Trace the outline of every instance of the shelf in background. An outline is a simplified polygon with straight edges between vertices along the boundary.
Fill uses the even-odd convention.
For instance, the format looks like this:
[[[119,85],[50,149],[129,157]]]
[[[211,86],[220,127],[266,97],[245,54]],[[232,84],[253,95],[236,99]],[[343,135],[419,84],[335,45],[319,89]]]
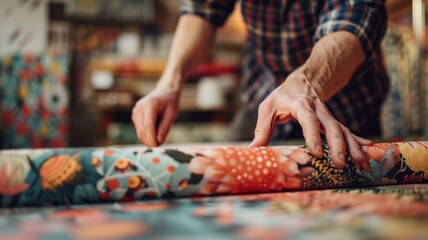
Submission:
[[[388,13],[390,17],[394,15],[403,11],[409,11],[409,9],[411,13],[412,1],[413,0],[390,0],[386,1],[386,8]]]
[[[162,58],[131,57],[111,56],[107,56],[105,57],[95,58],[91,60],[88,66],[88,71],[93,71],[100,70],[109,71],[115,74],[119,74],[123,76],[133,76],[137,75],[141,77],[160,77],[166,66],[167,60]],[[238,74],[240,69],[239,65],[214,62],[201,63],[196,70],[191,74],[191,78],[206,76],[213,76],[221,74]]]
[[[115,74],[139,74],[150,77],[159,77],[162,73],[166,65],[166,59],[158,58],[142,58],[132,57],[110,56],[105,56],[107,57],[94,58],[89,62],[88,69],[89,71],[93,71],[100,70],[109,71]]]
[[[128,112],[131,113],[132,111],[133,105],[131,106],[125,106],[121,105],[113,106],[91,105],[90,105],[86,107],[86,108],[88,112],[92,112],[111,113],[124,113]],[[215,114],[219,113],[232,113],[236,111],[238,107],[224,107],[209,109],[200,108],[196,107],[180,107],[180,112],[185,113],[211,113]]]
[[[150,27],[154,24],[151,22],[147,22],[142,19],[125,19],[103,18],[97,18],[82,16],[74,15],[72,16],[66,16],[64,20],[65,20],[71,23],[85,25],[100,25],[124,27],[138,26],[139,27]]]

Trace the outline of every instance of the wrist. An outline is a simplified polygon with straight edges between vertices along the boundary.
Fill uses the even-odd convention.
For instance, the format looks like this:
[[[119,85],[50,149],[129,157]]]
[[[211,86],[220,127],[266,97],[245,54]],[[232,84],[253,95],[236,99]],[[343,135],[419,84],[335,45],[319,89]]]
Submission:
[[[320,39],[314,46],[310,56],[300,70],[302,73],[308,80],[322,100],[326,100],[334,95],[338,91],[347,84],[356,68],[357,68],[364,59],[364,53],[359,39],[351,33],[344,31],[339,31],[327,35]]]
[[[165,71],[159,80],[156,85],[157,88],[168,88],[168,89],[173,91],[180,92],[182,88],[183,82],[184,84],[184,79],[182,75],[178,72],[171,72]]]
[[[305,64],[300,68],[295,71],[296,74],[302,83],[306,86],[307,90],[310,94],[318,96],[321,100],[325,100],[325,86],[323,86],[322,74],[318,73],[315,71],[310,67],[309,67]]]

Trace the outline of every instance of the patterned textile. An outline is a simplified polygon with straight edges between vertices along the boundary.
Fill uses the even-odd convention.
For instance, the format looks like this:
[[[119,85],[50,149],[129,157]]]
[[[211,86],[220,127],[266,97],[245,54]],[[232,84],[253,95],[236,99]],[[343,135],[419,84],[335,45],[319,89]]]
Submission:
[[[246,50],[246,57],[243,64],[243,100],[255,115],[259,103],[282,82],[290,73],[303,64],[308,58],[315,42],[329,33],[339,31],[347,31],[353,33],[360,39],[366,55],[366,60],[352,78],[347,86],[325,103],[337,120],[359,135],[366,136],[380,135],[380,128],[378,120],[380,108],[388,89],[388,80],[380,59],[378,49],[386,27],[386,13],[383,0],[339,1],[324,0],[300,1],[293,0],[281,1],[262,1],[242,0],[240,4],[243,16],[247,26],[248,38]],[[235,5],[235,1],[223,0],[185,0],[180,12],[199,15],[217,26],[223,24]],[[282,129],[286,138],[298,126],[295,121],[285,125]]]
[[[424,112],[427,116],[425,108],[428,102],[423,100],[428,96],[428,91],[423,87],[427,79],[421,72],[424,62],[420,60],[420,49],[415,39],[413,30],[411,26],[401,25],[394,25],[390,24],[389,28],[382,44],[384,50],[386,66],[391,80],[391,89],[383,107],[382,116],[382,128],[383,138],[397,138],[407,136],[415,136],[424,134],[424,129],[428,127],[428,121],[424,120]]]
[[[428,182],[428,142],[405,142],[403,143],[384,143],[362,148],[367,161],[357,164],[348,157],[346,167],[342,169],[336,168],[331,160],[329,150],[325,145],[323,158],[316,158],[310,155],[305,147],[293,146],[264,147],[256,148],[232,147],[130,148],[19,150],[1,151],[0,157],[0,206],[7,207],[76,204],[117,201],[128,201],[144,199],[184,197],[199,195],[226,195],[244,193],[257,193],[277,191],[382,185]]]
[[[428,185],[420,184],[418,185],[407,185],[328,190],[304,191],[220,197],[204,197],[181,199],[159,200],[144,202],[124,203],[48,208],[0,209],[0,239],[426,239],[428,235]]]
[[[67,54],[46,53],[41,55],[25,55],[17,54],[4,56],[0,61],[0,97],[2,129],[1,138],[3,148],[46,147],[63,147],[67,145],[68,120],[68,72],[69,59]]]

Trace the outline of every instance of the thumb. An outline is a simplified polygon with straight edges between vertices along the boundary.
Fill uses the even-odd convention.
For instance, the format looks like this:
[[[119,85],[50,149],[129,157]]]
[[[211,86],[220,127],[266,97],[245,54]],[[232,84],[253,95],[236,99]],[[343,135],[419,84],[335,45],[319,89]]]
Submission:
[[[256,147],[269,145],[268,144],[271,137],[275,126],[275,122],[273,116],[272,118],[271,114],[266,114],[264,110],[262,109],[259,110],[259,115],[257,121],[256,127],[254,133],[254,138],[249,147]]]

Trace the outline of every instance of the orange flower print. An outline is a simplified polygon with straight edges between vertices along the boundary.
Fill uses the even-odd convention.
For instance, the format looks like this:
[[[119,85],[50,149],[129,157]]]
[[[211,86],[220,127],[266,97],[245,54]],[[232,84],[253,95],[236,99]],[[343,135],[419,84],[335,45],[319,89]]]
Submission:
[[[189,166],[190,171],[197,174],[202,174],[208,182],[202,187],[199,193],[204,195],[209,194],[239,193],[252,192],[265,192],[273,190],[278,191],[285,188],[298,188],[301,184],[301,176],[298,168],[298,164],[304,164],[309,161],[309,157],[302,148],[297,147],[293,148],[288,147],[280,148],[270,148],[266,147],[254,148],[231,148],[216,149],[210,156],[198,156],[193,158]]]
[[[21,183],[13,184],[12,182],[14,181],[15,177],[15,172],[11,171],[13,172],[8,173],[7,164],[4,164],[0,169],[0,195],[3,195],[10,196],[18,194],[26,190],[29,186],[29,185],[25,183]]]
[[[298,164],[303,165],[310,161],[311,156],[307,154],[303,148],[297,147],[285,147],[283,148],[273,148],[276,153],[277,157],[278,155],[279,165],[280,169],[287,175],[290,176],[294,176],[300,174],[300,172],[298,169]]]
[[[309,162],[312,157],[306,153],[304,149],[300,147],[294,146],[293,147],[289,146],[290,147],[274,148],[273,147],[273,151],[275,151],[278,158],[279,167],[282,173],[279,177],[283,176],[285,178],[281,182],[282,188],[289,189],[295,189],[301,187],[302,178],[301,173],[299,169],[299,165],[303,165]]]

